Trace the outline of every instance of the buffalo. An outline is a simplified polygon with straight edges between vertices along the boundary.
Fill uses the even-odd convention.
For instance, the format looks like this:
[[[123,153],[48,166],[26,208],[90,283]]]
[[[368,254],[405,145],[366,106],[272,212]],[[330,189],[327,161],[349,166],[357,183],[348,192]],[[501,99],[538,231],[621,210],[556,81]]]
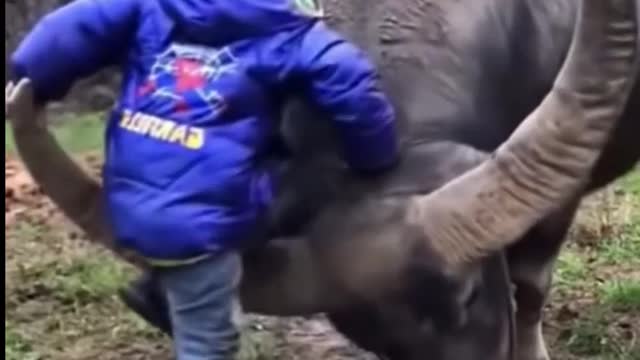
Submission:
[[[293,98],[282,116],[282,134],[289,151],[280,157],[287,175],[273,213],[270,240],[245,254],[241,302],[246,311],[282,316],[328,313],[335,327],[361,347],[392,360],[436,359],[549,360],[541,329],[542,310],[551,284],[553,266],[582,197],[630,171],[640,158],[640,86],[638,82],[638,22],[640,7],[637,0],[324,0],[328,23],[365,49],[379,67],[385,90],[391,95],[399,117],[404,159],[393,172],[374,179],[361,179],[349,172],[334,151],[332,130],[319,111]],[[13,123],[17,147],[32,176],[59,207],[93,239],[140,266],[139,259],[114,247],[101,205],[101,187],[67,156],[47,130],[35,123]]]

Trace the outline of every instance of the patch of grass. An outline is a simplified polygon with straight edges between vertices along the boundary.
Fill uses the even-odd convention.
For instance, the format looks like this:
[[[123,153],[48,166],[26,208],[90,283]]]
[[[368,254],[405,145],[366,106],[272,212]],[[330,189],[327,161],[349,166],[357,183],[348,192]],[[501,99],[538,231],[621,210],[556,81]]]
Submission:
[[[73,153],[89,151],[101,150],[104,142],[104,115],[100,113],[70,116],[60,121],[58,124],[51,126],[51,131],[64,148]],[[5,121],[5,151],[10,152],[15,152],[15,143],[12,134],[12,130],[10,124]]]
[[[50,275],[52,277],[51,282],[54,286],[56,294],[65,302],[70,302],[82,304],[92,302],[100,301],[115,295],[116,291],[125,284],[131,277],[131,271],[112,259],[104,256],[95,256],[87,258],[77,258],[73,260],[69,266],[62,268]]]
[[[598,243],[598,263],[603,264],[625,265],[635,267],[640,267],[640,171],[635,170],[622,179],[617,183],[618,195],[615,202],[618,208],[623,210],[616,215],[621,219],[617,230],[609,236]]]
[[[634,343],[633,329],[629,330],[629,323],[624,320],[620,320],[620,315],[612,314],[608,306],[600,304],[584,310],[589,313],[581,316],[568,328],[560,335],[561,344],[558,350],[568,353],[557,357],[562,359],[599,360],[640,360],[640,353]]]
[[[578,245],[596,251],[590,259],[598,266],[619,266],[625,270],[640,267],[640,170],[634,170],[611,186],[592,196],[586,201],[585,205],[579,214],[573,233],[574,239]]]
[[[623,236],[636,241],[640,241],[640,196],[640,170],[634,170],[606,188],[590,196],[585,200],[572,229],[572,234],[580,246],[599,246],[606,243],[605,239],[614,239]]]
[[[151,326],[148,322],[132,311],[124,306],[126,305],[118,301],[118,307],[121,313],[120,315],[120,327],[123,332],[134,334],[137,337],[144,338],[148,340],[157,340],[163,338],[164,334],[159,330]]]
[[[620,347],[617,340],[607,335],[607,327],[605,322],[601,318],[591,319],[582,319],[576,324],[567,341],[567,349],[574,355],[584,358],[591,358],[605,360],[628,360],[620,356],[625,352]]]
[[[588,271],[588,267],[586,261],[582,255],[576,251],[570,248],[568,248],[560,255],[555,273],[555,282],[557,287],[565,289],[571,289],[577,287],[584,281]]]
[[[53,297],[64,304],[83,303],[100,300],[113,295],[130,277],[132,272],[122,263],[116,260],[106,251],[98,252],[79,243],[66,236],[65,232],[44,224],[36,224],[26,221],[20,221],[5,230],[7,246],[6,285],[13,289],[5,298],[5,303],[19,304],[26,300]]]
[[[272,333],[261,331],[254,331],[247,329],[245,329],[242,334],[241,339],[241,345],[239,353],[237,355],[237,360],[275,360],[278,358],[274,355],[277,340]]]
[[[620,181],[621,187],[628,193],[636,196],[640,196],[640,170],[634,170],[622,179]]]
[[[9,229],[5,229],[5,235],[10,232],[16,237],[23,239],[27,239],[28,241],[32,241],[36,239],[40,236],[47,231],[45,227],[40,225],[24,221],[16,222],[16,225]]]
[[[640,313],[640,279],[627,279],[617,280],[618,279],[605,283],[600,286],[601,297],[603,302],[615,311]]]
[[[115,295],[118,288],[126,285],[127,281],[135,272],[109,254],[92,246],[84,246],[77,241],[64,236],[64,229],[33,225],[22,223],[6,230],[8,252],[5,290],[7,294],[5,301],[6,316],[11,325],[9,333],[6,324],[5,329],[8,338],[6,346],[7,359],[20,360],[50,359],[103,360],[135,358],[169,360],[163,355],[170,353],[164,345],[166,341],[159,332],[151,328],[126,308]],[[145,358],[138,354],[149,354]]]
[[[635,224],[629,224],[625,226],[621,235],[610,239],[604,239],[598,249],[598,262],[601,263],[624,265],[631,265],[640,266],[640,223]]]
[[[602,333],[606,332],[606,328],[598,321],[581,320],[576,325],[567,342],[567,347],[572,354],[580,356],[592,356],[599,355],[610,352],[613,350],[609,341],[605,340]]]
[[[38,354],[33,351],[32,347],[27,340],[22,337],[21,335],[14,331],[12,326],[5,321],[5,359],[10,360],[36,360],[41,358]]]
[[[10,125],[6,120],[5,122],[5,151],[10,152],[16,151],[15,150],[15,144],[12,132],[12,129]]]
[[[635,170],[614,184],[587,199],[579,214],[571,245],[564,249],[560,256],[555,274],[555,289],[553,303],[566,305],[557,307],[550,327],[560,331],[546,336],[555,344],[552,350],[558,359],[577,360],[640,360],[640,271],[640,185],[640,171]]]

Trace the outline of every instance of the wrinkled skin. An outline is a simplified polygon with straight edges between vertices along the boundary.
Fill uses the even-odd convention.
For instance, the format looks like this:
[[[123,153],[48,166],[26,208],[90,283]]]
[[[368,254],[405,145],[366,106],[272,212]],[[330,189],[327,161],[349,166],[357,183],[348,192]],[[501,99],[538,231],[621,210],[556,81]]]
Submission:
[[[508,357],[508,287],[498,254],[507,251],[509,269],[516,287],[518,342],[517,360],[547,360],[540,332],[541,311],[550,285],[551,268],[581,196],[620,177],[640,159],[640,148],[631,140],[640,130],[639,86],[630,91],[637,76],[636,37],[637,0],[586,0],[585,20],[571,57],[565,62],[579,5],[578,0],[457,0],[417,0],[353,1],[326,0],[332,25],[352,38],[377,61],[386,88],[398,112],[405,151],[402,163],[393,173],[371,180],[353,178],[331,154],[331,131],[310,128],[324,123],[312,108],[290,106],[284,133],[295,154],[274,213],[274,233],[281,237],[245,255],[245,277],[241,291],[245,310],[280,315],[328,312],[338,328],[361,346],[394,360],[433,359],[503,360]],[[100,187],[77,171],[45,131],[27,126],[16,132],[16,142],[25,163],[49,196],[95,240],[114,248],[99,202]],[[302,229],[291,229],[292,215],[311,218]],[[313,184],[312,191],[304,190],[303,184]]]

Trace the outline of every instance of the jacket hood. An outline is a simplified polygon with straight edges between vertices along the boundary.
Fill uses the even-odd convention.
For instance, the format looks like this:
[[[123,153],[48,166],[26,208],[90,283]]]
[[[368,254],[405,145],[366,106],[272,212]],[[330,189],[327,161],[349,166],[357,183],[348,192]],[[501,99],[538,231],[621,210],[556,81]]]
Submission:
[[[221,44],[250,37],[267,35],[274,32],[295,28],[310,22],[322,16],[322,11],[317,0],[158,0],[163,9],[172,20],[180,33],[190,39],[210,45]]]

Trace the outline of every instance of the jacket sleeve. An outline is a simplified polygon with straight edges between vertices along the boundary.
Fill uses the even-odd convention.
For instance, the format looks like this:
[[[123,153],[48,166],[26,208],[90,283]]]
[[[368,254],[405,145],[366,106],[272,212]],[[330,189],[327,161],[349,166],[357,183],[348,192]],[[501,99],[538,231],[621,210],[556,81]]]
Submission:
[[[45,16],[24,39],[12,56],[10,62],[11,77],[15,80],[28,76],[32,81],[37,102],[42,103],[63,98],[76,81],[92,74],[105,67],[115,65],[124,57],[127,42],[135,30],[139,0],[75,0]]]
[[[398,142],[395,125],[395,112],[390,102],[379,86],[379,76],[373,64],[360,49],[332,31],[321,22],[317,22],[306,34],[302,40],[296,61],[295,71],[303,81],[308,98],[329,114],[334,120],[342,143],[345,161],[354,169],[367,172],[383,170],[395,164],[398,153]]]

